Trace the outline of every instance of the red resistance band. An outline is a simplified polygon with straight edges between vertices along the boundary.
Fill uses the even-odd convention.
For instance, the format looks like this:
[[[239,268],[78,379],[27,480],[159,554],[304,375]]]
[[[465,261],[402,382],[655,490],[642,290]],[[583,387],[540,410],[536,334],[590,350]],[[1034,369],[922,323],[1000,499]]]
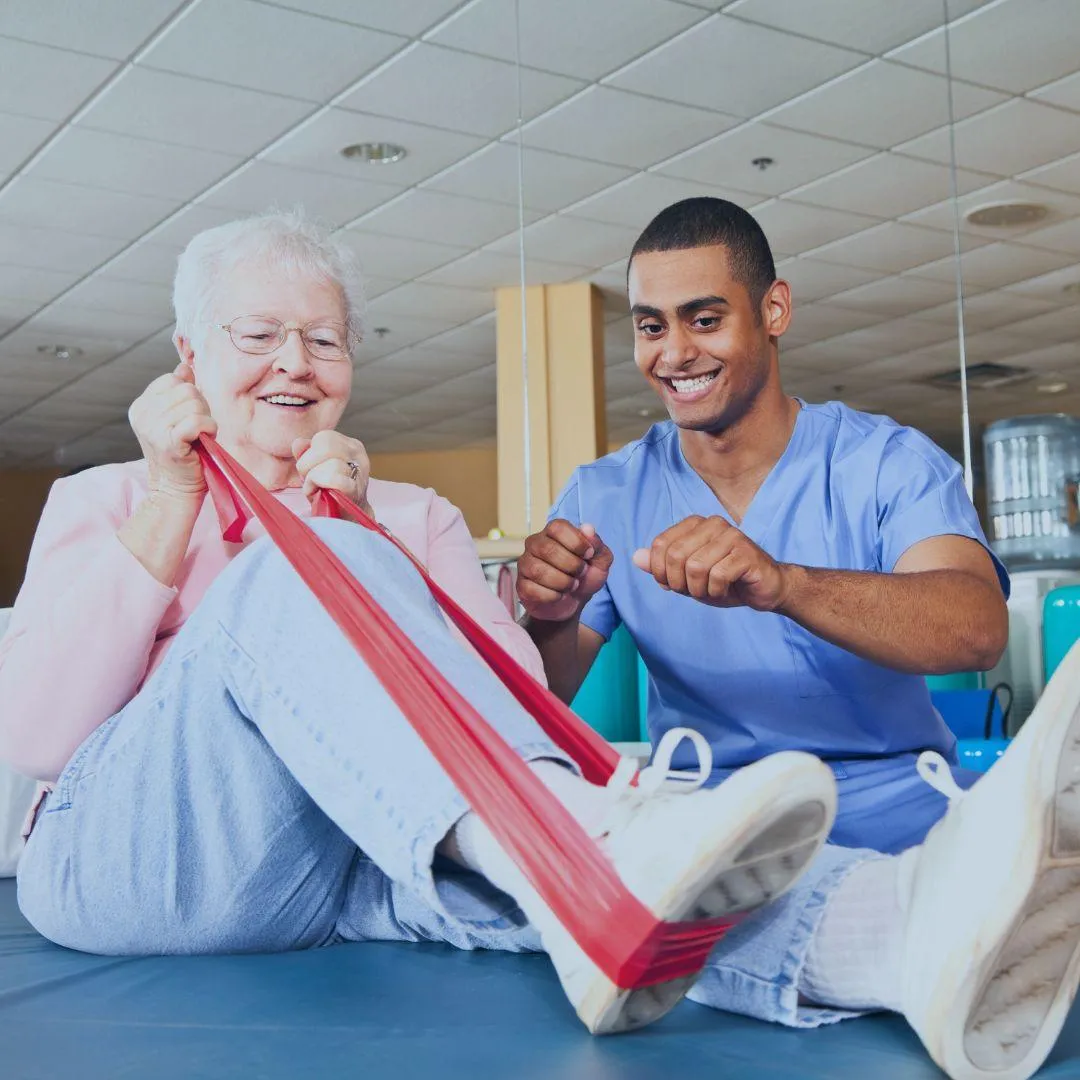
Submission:
[[[660,922],[626,887],[593,840],[521,758],[419,650],[312,529],[279,502],[210,437],[202,435],[199,452],[227,542],[240,542],[246,523],[253,514],[356,649],[454,784],[580,947],[616,985],[630,990],[698,973],[713,945],[734,922],[717,919],[677,923]],[[616,750],[514,661],[426,572],[394,536],[339,493],[323,490],[316,501],[315,516],[347,518],[389,540],[411,560],[448,617],[540,726],[578,765],[589,782],[606,784],[620,759]]]

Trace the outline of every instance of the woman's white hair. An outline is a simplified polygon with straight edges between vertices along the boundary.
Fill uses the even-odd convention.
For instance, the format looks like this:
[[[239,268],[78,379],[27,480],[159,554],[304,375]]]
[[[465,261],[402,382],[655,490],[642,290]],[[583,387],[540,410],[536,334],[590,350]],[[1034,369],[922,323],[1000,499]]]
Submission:
[[[362,278],[357,258],[350,248],[333,237],[328,231],[306,218],[301,209],[284,212],[275,211],[235,221],[203,231],[191,240],[179,258],[174,282],[173,297],[177,337],[185,337],[198,347],[204,339],[217,285],[225,274],[243,262],[284,270],[292,275],[326,281],[340,287],[344,298],[352,347],[362,339],[364,300]]]

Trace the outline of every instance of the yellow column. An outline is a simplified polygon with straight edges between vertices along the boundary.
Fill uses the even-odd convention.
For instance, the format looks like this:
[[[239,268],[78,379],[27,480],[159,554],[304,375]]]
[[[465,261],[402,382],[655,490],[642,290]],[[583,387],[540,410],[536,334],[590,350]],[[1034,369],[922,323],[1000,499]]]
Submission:
[[[589,282],[527,287],[525,291],[525,315],[528,352],[528,412],[530,423],[531,523],[526,508],[525,456],[525,387],[522,360],[522,305],[520,289],[508,287],[496,290],[497,334],[497,372],[498,512],[500,529],[509,537],[522,537],[542,526],[553,501],[576,467],[606,453],[603,314],[600,290]]]

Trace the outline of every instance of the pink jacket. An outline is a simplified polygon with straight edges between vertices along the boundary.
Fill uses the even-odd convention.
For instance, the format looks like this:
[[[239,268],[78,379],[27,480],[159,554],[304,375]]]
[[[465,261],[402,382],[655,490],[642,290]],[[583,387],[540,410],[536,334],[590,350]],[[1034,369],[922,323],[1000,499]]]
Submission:
[[[213,503],[206,499],[175,587],[169,588],[157,581],[118,540],[115,533],[147,493],[147,465],[140,461],[100,467],[57,482],[52,488],[34,539],[25,579],[0,648],[0,757],[20,772],[45,781],[55,780],[82,741],[99,725],[125,705],[160,662],[176,634],[216,576],[241,549],[263,531],[256,521],[249,522],[242,545],[223,542]],[[544,679],[540,657],[525,631],[518,627],[488,586],[461,512],[430,489],[372,479],[368,495],[377,516],[427,568],[430,574],[536,678]],[[298,514],[308,515],[310,506],[299,489],[284,489],[273,494]]]

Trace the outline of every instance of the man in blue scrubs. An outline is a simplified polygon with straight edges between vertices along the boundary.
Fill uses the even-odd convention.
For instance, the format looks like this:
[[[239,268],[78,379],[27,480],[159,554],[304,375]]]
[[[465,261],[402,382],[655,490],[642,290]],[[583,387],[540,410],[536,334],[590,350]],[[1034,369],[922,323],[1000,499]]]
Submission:
[[[666,208],[646,227],[631,253],[628,277],[637,366],[671,416],[633,444],[575,471],[544,530],[528,539],[519,566],[519,595],[553,690],[569,703],[605,641],[621,623],[631,634],[649,670],[648,730],[654,745],[670,727],[689,726],[703,732],[713,748],[715,779],[775,751],[799,748],[828,761],[838,779],[840,810],[832,840],[894,853],[918,843],[945,811],[946,799],[917,775],[917,753],[931,748],[955,763],[955,740],[932,706],[923,675],[987,669],[997,663],[1007,640],[1007,575],[989,549],[955,462],[923,435],[885,417],[858,412],[838,403],[808,404],[783,392],[778,345],[792,318],[790,287],[777,279],[768,240],[749,213],[724,200],[695,197]],[[968,787],[978,776],[956,769],[957,782]]]

